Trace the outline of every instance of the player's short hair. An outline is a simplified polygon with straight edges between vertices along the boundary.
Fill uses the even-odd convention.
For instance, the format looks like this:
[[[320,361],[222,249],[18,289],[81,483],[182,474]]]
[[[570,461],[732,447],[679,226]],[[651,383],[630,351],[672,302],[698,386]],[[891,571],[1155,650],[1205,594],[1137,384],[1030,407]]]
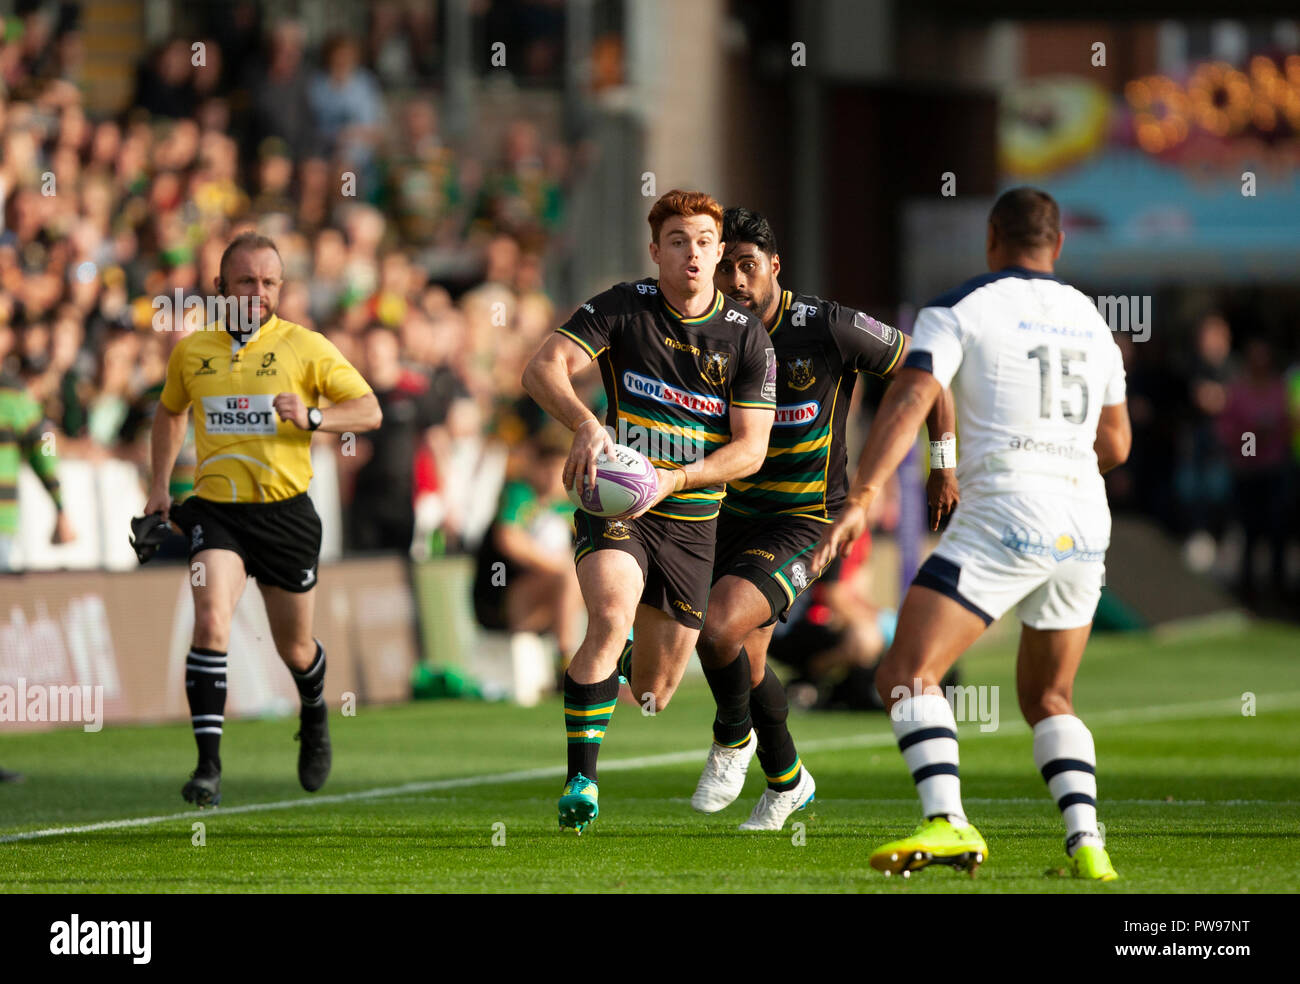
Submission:
[[[688,217],[698,215],[707,215],[713,218],[717,224],[720,232],[723,225],[723,208],[712,196],[702,192],[695,192],[673,189],[658,199],[650,211],[648,217],[652,235],[652,242],[658,243],[663,224],[672,216]]]
[[[742,242],[752,244],[770,257],[778,252],[775,236],[766,216],[743,207],[732,207],[725,210],[723,225],[723,240],[731,246]]]
[[[1013,248],[1033,250],[1056,245],[1060,232],[1060,213],[1058,204],[1048,193],[1030,187],[1019,187],[1003,193],[994,205],[988,217],[999,241]]]
[[[245,232],[235,237],[223,252],[219,265],[219,274],[223,281],[226,281],[228,261],[237,251],[245,249],[269,249],[276,253],[283,270],[283,261],[273,240],[263,235],[253,232]]]

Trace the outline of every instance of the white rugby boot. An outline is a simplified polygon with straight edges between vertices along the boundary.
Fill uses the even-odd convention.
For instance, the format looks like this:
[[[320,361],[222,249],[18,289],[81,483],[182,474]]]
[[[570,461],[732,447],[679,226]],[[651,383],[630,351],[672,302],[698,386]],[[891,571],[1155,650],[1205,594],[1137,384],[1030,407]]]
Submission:
[[[707,814],[715,813],[730,805],[739,797],[744,785],[748,768],[757,749],[757,735],[751,730],[748,743],[741,748],[729,748],[713,742],[703,771],[691,800],[691,805],[696,811]]]
[[[789,816],[794,812],[805,808],[815,797],[815,782],[805,766],[797,785],[788,791],[780,792],[766,788],[747,821],[739,825],[739,829],[749,831],[772,830],[781,830]]]

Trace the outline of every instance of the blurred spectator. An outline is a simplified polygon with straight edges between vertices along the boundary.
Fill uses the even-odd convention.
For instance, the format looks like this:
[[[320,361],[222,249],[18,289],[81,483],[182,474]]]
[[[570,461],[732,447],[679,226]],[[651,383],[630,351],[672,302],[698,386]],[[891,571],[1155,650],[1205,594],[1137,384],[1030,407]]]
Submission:
[[[1176,473],[1175,488],[1181,510],[1181,526],[1190,537],[1187,556],[1194,567],[1205,571],[1213,560],[1214,542],[1222,535],[1230,489],[1230,474],[1215,425],[1226,405],[1228,381],[1233,373],[1230,358],[1232,339],[1231,330],[1224,316],[1215,312],[1205,316],[1196,329],[1194,353],[1184,373],[1189,411],[1179,453],[1180,464]]]
[[[566,432],[548,430],[530,440],[523,450],[520,476],[505,483],[494,519],[479,548],[473,594],[476,616],[484,629],[554,634],[563,657],[572,657],[580,640],[582,607],[575,569],[571,559],[573,507],[565,493],[560,479],[570,442]]]
[[[401,2],[397,0],[375,0],[369,5],[370,23],[367,45],[367,61],[386,88],[408,86],[418,79],[431,79],[435,73],[440,46],[436,41],[436,12],[434,4]]]
[[[269,36],[265,58],[253,64],[253,75],[246,86],[251,96],[252,140],[260,147],[267,138],[277,138],[283,142],[294,161],[323,152],[309,95],[309,79],[304,64],[305,33],[300,23],[287,20],[277,23]]]
[[[310,103],[328,152],[333,154],[344,164],[356,169],[359,182],[358,194],[363,194],[373,183],[369,172],[381,137],[384,114],[380,89],[371,72],[359,66],[359,50],[355,41],[345,36],[337,36],[325,44],[323,55],[324,71],[316,74],[310,81],[308,91]]]
[[[399,139],[387,159],[385,179],[386,203],[396,222],[404,242],[411,246],[424,247],[451,242],[458,237],[464,225],[462,181],[459,162],[453,151],[440,141],[437,114],[432,102],[426,99],[413,99],[402,106]]]
[[[23,461],[29,463],[54,501],[57,517],[52,542],[57,544],[70,541],[75,535],[70,521],[63,509],[58,476],[58,461],[52,431],[47,427],[42,412],[40,395],[30,392],[31,383],[41,380],[45,369],[36,360],[24,360],[19,375],[10,375],[0,371],[0,573],[12,570],[12,553],[19,524],[17,490],[19,467]]]
[[[808,592],[795,601],[784,623],[775,628],[768,656],[790,667],[794,674],[788,688],[793,699],[802,707],[847,707],[856,711],[882,708],[874,686],[874,667],[892,639],[893,612],[880,611],[856,582],[870,550],[870,536],[858,540],[848,557],[834,560]]]
[[[269,138],[261,147],[258,165],[258,192],[252,203],[252,210],[261,217],[276,211],[292,217],[295,205],[289,192],[293,171],[293,162],[288,152],[287,144],[276,138]]]
[[[565,161],[563,149],[557,146],[544,148],[538,128],[528,120],[517,120],[510,124],[504,136],[502,160],[486,174],[476,210],[477,218],[512,233],[516,239],[540,246],[558,228],[563,216],[563,188]]]
[[[400,341],[394,330],[375,324],[365,333],[364,352],[365,376],[373,388],[384,414],[381,428],[355,440],[360,467],[357,473],[351,512],[351,546],[358,550],[408,551],[411,547],[415,525],[415,490],[414,475],[417,450],[427,438],[427,430],[446,419],[446,406],[436,404],[426,379],[400,365]]]
[[[156,116],[176,118],[191,116],[197,104],[193,70],[191,45],[182,38],[173,38],[160,46],[152,57],[139,67],[134,104]]]
[[[1234,483],[1232,499],[1233,511],[1245,534],[1240,566],[1239,589],[1247,603],[1255,602],[1258,592],[1254,571],[1256,549],[1262,539],[1268,541],[1272,590],[1280,593],[1286,585],[1285,551],[1286,545],[1286,465],[1291,442],[1290,413],[1284,380],[1272,363],[1272,349],[1266,341],[1256,338],[1247,343],[1244,371],[1227,388],[1224,409],[1218,422],[1219,434],[1232,466]]]

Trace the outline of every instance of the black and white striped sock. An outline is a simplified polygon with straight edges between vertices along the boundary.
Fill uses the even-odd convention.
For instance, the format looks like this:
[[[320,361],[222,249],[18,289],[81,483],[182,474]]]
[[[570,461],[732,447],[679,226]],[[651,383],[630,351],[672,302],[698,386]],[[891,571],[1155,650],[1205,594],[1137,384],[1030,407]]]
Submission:
[[[310,667],[304,671],[291,671],[302,702],[300,717],[305,724],[325,720],[327,710],[323,694],[326,665],[325,651],[317,639],[316,644],[316,655]]]
[[[1082,844],[1103,845],[1097,822],[1096,797],[1096,758],[1094,740],[1089,730],[1079,718],[1073,715],[1053,715],[1040,721],[1033,729],[1034,760],[1062,814],[1067,834],[1067,849],[1071,855]]]
[[[921,800],[923,813],[928,818],[946,815],[955,826],[964,827],[967,823],[960,795],[959,758],[955,719],[952,708],[944,697],[935,694],[904,698],[891,708],[891,717],[896,738]]]
[[[192,647],[187,656],[185,681],[187,698],[191,713],[192,727],[198,749],[200,766],[209,765],[221,770],[219,750],[223,727],[227,685],[227,653],[202,647]]]

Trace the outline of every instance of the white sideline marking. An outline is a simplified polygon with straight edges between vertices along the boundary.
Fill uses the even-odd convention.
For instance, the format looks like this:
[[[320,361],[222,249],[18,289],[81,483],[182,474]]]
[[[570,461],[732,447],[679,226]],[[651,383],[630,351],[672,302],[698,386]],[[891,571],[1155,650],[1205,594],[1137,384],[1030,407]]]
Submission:
[[[199,817],[219,817],[368,800],[466,787],[523,782],[564,777],[567,768],[559,765],[526,770],[417,782],[345,793],[205,810],[192,809],[171,814],[96,822],[89,824],[26,831],[0,836],[0,844],[59,836],[148,826],[178,820],[193,820]],[[1089,724],[1131,724],[1223,714],[1240,715],[1241,702],[1237,697],[1180,704],[1097,712],[1086,716]],[[707,752],[699,749],[601,762],[602,770],[635,770],[703,761]],[[829,751],[871,747],[891,747],[896,743],[892,733],[882,732],[803,742],[799,748],[810,751]],[[1258,697],[1257,710],[1280,710],[1300,707],[1300,691]],[[962,731],[962,738],[1020,735],[1030,732],[1023,720],[1003,723],[996,732],[982,732],[972,725]]]

